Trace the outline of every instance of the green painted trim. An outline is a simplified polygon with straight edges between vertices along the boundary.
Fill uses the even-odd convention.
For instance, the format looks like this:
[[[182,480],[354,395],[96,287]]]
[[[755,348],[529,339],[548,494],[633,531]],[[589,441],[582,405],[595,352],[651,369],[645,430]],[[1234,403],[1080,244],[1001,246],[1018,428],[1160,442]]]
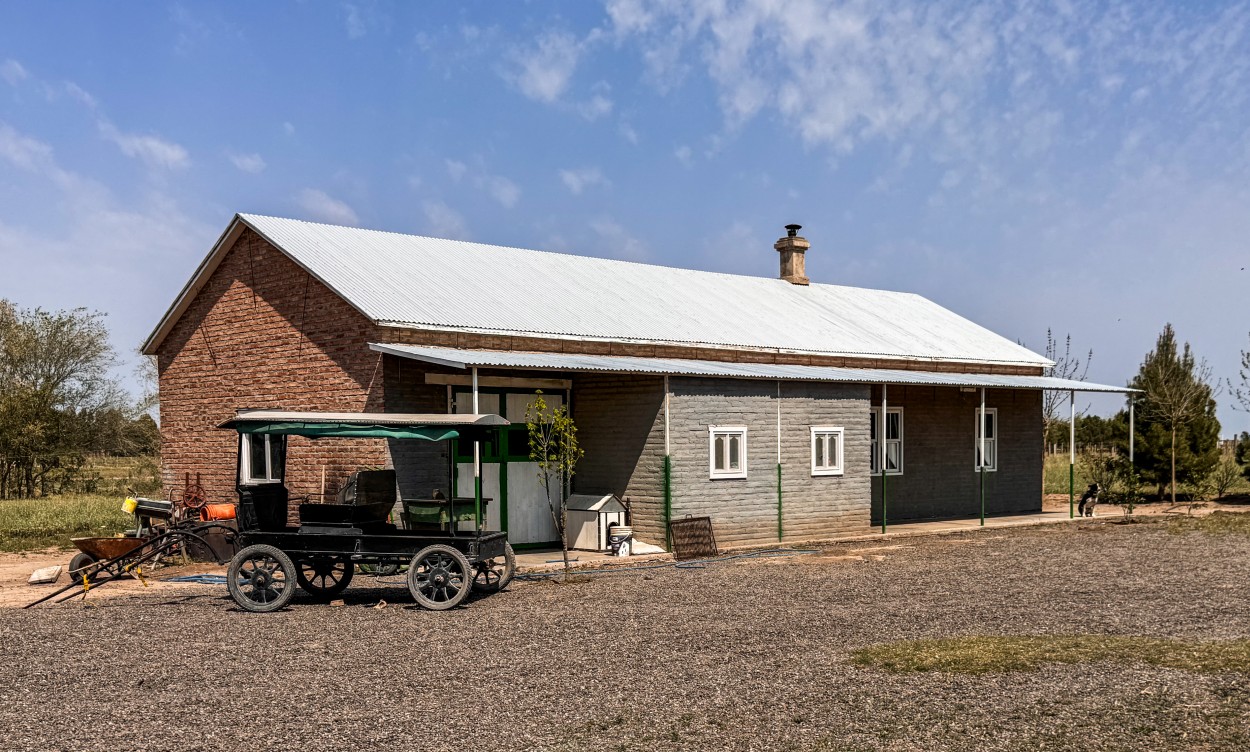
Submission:
[[[888,492],[888,474],[884,469],[881,474],[882,482],[882,516],[881,531],[883,535],[887,532],[887,514]]]
[[[665,532],[665,542],[666,550],[672,551],[670,527],[672,519],[672,469],[671,456],[666,454],[663,459],[663,487],[664,505],[663,509]]]
[[[782,466],[780,462],[777,465],[777,526],[778,542],[783,541],[783,512],[782,489]]]
[[[980,525],[984,527],[985,521],[985,467],[982,466],[979,473],[980,477]]]
[[[1074,504],[1075,506],[1074,485],[1074,464],[1070,462],[1070,519],[1075,518],[1075,511]]]
[[[508,461],[503,461],[499,463],[499,500],[500,528],[504,533],[508,532]]]

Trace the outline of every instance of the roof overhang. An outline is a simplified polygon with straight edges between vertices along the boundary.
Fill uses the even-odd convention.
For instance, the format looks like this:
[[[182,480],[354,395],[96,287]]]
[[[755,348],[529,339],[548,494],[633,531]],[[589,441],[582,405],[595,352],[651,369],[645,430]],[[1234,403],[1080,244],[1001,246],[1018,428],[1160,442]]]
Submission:
[[[468,350],[398,344],[370,343],[369,348],[377,352],[456,369],[481,368],[498,368],[573,372],[607,372],[658,375],[878,384],[889,384],[1055,390],[1108,393],[1128,393],[1135,390],[1125,387],[1050,377],[968,373],[952,373],[894,369],[877,369],[728,362],[684,359],[557,353]]]
[[[261,409],[238,410],[236,415],[221,424],[217,428],[234,428],[245,423],[300,422],[364,426],[428,426],[451,427],[460,426],[485,427],[509,425],[509,421],[495,414],[463,414],[365,413],[292,411]]]

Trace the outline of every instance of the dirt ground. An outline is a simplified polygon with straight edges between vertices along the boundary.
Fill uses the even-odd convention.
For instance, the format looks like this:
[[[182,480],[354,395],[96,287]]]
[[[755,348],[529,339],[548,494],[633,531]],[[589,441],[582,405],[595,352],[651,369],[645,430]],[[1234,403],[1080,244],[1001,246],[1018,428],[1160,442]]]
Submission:
[[[71,549],[50,548],[41,550],[18,553],[0,553],[0,608],[19,608],[69,583],[68,568],[70,560],[77,551]],[[162,581],[163,578],[204,573],[224,574],[225,568],[210,563],[159,568],[142,579],[128,579],[112,582],[88,593],[87,598],[93,601],[104,598],[126,598],[147,593],[173,594],[198,592],[200,587]],[[47,585],[32,586],[27,583],[33,570],[53,565],[61,565],[63,570],[57,582]]]
[[[1170,534],[1161,521],[1122,525],[1105,518],[1097,521],[830,546],[815,555],[734,560],[697,568],[657,568],[578,576],[572,582],[520,581],[507,591],[441,614],[416,609],[400,582],[359,577],[339,607],[299,598],[283,612],[259,615],[237,611],[219,586],[189,586],[25,611],[1,609],[0,749],[298,749],[308,752],[345,749],[750,750],[1229,750],[1250,748],[1250,674],[1199,674],[1138,664],[1051,665],[1035,672],[970,675],[937,673],[899,674],[854,666],[847,660],[855,648],[903,639],[984,634],[1103,634],[1222,639],[1250,637],[1250,544],[1243,535]]]

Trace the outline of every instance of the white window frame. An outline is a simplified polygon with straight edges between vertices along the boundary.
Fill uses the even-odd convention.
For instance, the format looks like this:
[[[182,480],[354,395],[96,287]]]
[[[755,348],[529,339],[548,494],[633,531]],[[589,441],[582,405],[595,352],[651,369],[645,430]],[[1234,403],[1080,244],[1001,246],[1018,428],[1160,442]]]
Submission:
[[[998,447],[997,442],[1000,431],[1000,427],[998,419],[998,409],[986,407],[985,413],[990,419],[993,425],[993,436],[985,439],[987,447],[987,455],[993,460],[992,464],[986,464],[984,468],[985,472],[997,472]],[[980,473],[983,468],[978,460],[980,451],[981,407],[975,408],[973,442],[974,471]]]
[[[709,479],[744,479],[748,477],[747,471],[748,465],[748,429],[744,426],[709,426]],[[736,470],[727,469],[719,471],[716,467],[716,453],[715,442],[718,435],[725,436],[740,435],[740,468]],[[725,442],[725,451],[728,452],[729,443]],[[728,455],[725,459],[726,468],[728,468]]]
[[[270,445],[271,434],[251,434],[243,433],[242,437],[240,466],[241,484],[246,485],[259,485],[281,483],[283,478],[274,477],[272,465],[272,449]],[[251,457],[252,441],[258,437],[264,439],[265,445],[265,467],[263,477],[253,477],[251,465]]]
[[[891,476],[900,476],[904,474],[904,447],[905,427],[902,407],[888,407],[888,413],[899,415],[899,439],[891,439],[888,443],[898,443],[898,469],[886,472]],[[880,450],[876,440],[871,439],[871,429],[869,434],[871,451],[870,460],[870,475],[875,476],[881,476],[881,468],[871,469],[873,464],[881,460]],[[880,416],[881,410],[880,406],[874,406],[869,408],[873,427],[880,430],[882,426]]]
[[[810,428],[811,436],[811,476],[839,476],[844,474],[844,427],[814,426]],[[817,442],[824,442],[827,437],[836,437],[836,448],[834,452],[825,451],[825,460],[829,460],[832,454],[834,462],[823,466],[817,465]]]

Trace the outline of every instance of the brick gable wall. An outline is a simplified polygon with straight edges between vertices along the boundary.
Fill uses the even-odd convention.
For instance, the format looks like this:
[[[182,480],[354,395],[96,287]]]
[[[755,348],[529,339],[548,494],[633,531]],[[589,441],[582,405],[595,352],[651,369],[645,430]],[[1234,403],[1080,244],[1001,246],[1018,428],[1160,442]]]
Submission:
[[[211,501],[233,501],[237,434],[215,428],[240,408],[358,411],[383,409],[382,356],[366,347],[375,331],[370,321],[250,229],[244,231],[158,349],[161,400],[162,478],[166,491],[182,488],[185,473],[200,473]],[[293,496],[320,492],[323,467],[328,491],[336,489],[349,473],[363,466],[384,466],[387,460],[386,444],[380,440],[316,440],[291,437],[287,482]]]

